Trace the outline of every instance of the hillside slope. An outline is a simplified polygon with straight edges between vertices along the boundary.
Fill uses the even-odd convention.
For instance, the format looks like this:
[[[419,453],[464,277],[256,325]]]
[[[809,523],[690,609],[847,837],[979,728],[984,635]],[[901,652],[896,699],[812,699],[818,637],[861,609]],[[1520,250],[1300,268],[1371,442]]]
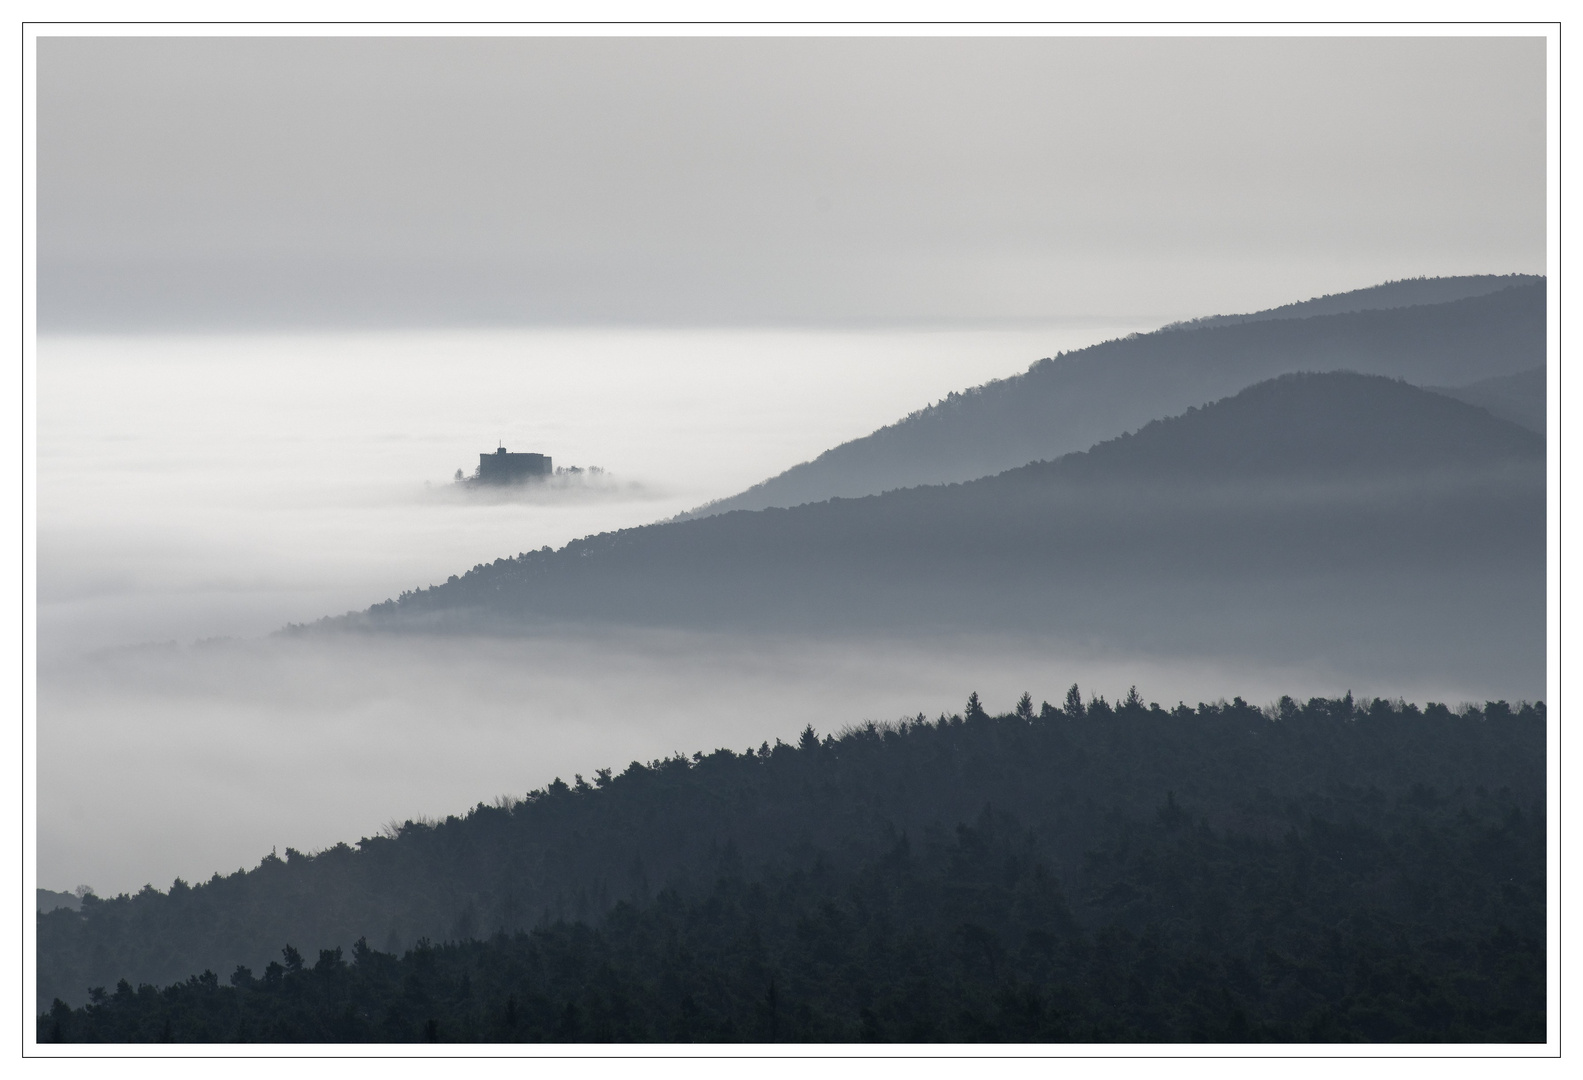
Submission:
[[[1428,278],[1404,279],[1342,293],[1326,295],[1251,313],[1202,317],[1174,324],[1167,329],[1186,327],[1201,328],[1242,323],[1446,303],[1497,292],[1512,286],[1541,284],[1544,276],[1522,274],[1504,275],[1474,275]]]
[[[1524,370],[1545,363],[1545,285],[1542,279],[1444,303],[1297,317],[1252,318],[1228,324],[1186,325],[1109,342],[1035,363],[1026,373],[954,394],[868,436],[845,443],[752,488],[692,512],[696,516],[873,494],[901,487],[964,481],[1078,450],[1195,405],[1232,394],[1253,383],[1292,371],[1349,370],[1401,378],[1417,385],[1455,386]],[[1331,307],[1345,298],[1325,298]]]
[[[784,743],[652,762],[529,793],[526,799],[308,855],[267,856],[257,868],[38,916],[39,1003],[79,1004],[100,987],[94,1016],[45,1016],[44,1037],[107,1040],[222,1039],[418,1039],[436,1017],[442,1038],[665,1038],[683,1028],[693,998],[691,1038],[856,1038],[870,1008],[894,1040],[932,1017],[932,1037],[1010,1038],[956,1026],[968,1001],[991,1014],[1009,976],[1019,995],[1039,987],[1089,1000],[1117,979],[1071,953],[1126,956],[1124,987],[1169,956],[1173,975],[1147,1000],[1125,990],[1109,1010],[1066,1012],[1079,1031],[1048,1030],[1040,1038],[1075,1038],[1099,1021],[1103,1039],[1191,1037],[1198,993],[1222,1021],[1227,990],[1256,1023],[1287,1025],[1286,1038],[1470,1038],[1497,1022],[1543,1033],[1545,708],[1492,705],[1464,712],[1344,699],[1174,707],[1083,700],[1074,686],[1066,704],[992,718],[970,704],[961,714]],[[369,949],[408,954],[410,976],[352,995],[343,963],[383,965]],[[431,941],[481,942],[446,980],[423,968]],[[773,1034],[752,1017],[775,978],[787,1026]],[[508,949],[504,934],[531,929],[580,949]],[[241,1012],[221,1007],[223,982],[274,995]],[[525,1014],[522,1031],[501,1028],[512,992]],[[590,1026],[556,1025],[571,1000]],[[817,1009],[819,1021],[794,1025],[800,1002]],[[171,993],[133,990],[143,983],[178,983]],[[886,889],[865,888],[880,869]]]
[[[1072,455],[975,481],[622,530],[476,567],[464,575],[325,625],[361,629],[515,632],[567,621],[844,632],[926,632],[945,628],[1026,632],[1178,655],[1359,658],[1400,678],[1426,660],[1512,674],[1531,696],[1543,682],[1545,469],[1543,439],[1473,406],[1382,377],[1331,373],[1287,376]]]
[[[1437,392],[1485,409],[1495,416],[1521,425],[1544,436],[1547,426],[1547,369],[1541,366],[1523,372],[1481,380],[1460,387],[1436,388]]]

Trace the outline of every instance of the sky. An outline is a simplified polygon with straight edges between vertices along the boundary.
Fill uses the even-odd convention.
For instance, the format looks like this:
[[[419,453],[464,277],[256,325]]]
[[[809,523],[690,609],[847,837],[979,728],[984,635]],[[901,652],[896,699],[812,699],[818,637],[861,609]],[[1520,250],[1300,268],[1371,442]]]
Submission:
[[[1075,318],[1186,317],[1264,307],[1404,276],[1545,271],[1545,49],[1543,38],[56,38],[40,38],[38,75],[39,314],[45,332],[503,325],[808,326],[1044,322]]]

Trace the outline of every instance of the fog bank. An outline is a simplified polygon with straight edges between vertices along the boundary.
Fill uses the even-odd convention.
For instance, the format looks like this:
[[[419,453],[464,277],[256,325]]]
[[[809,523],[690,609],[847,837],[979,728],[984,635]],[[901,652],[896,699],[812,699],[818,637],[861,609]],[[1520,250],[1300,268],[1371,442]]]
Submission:
[[[1072,682],[1117,701],[1134,683],[1145,700],[1170,705],[1239,696],[1262,705],[1284,694],[1404,696],[1410,700],[1483,700],[1490,686],[1407,685],[1328,667],[1108,656],[1049,641],[980,635],[896,641],[626,631],[508,639],[341,635],[118,650],[43,664],[40,671],[39,884],[62,891],[86,882],[103,895],[254,866],[270,849],[311,851],[374,834],[387,821],[458,813],[479,802],[641,760],[726,746],[737,751],[795,737],[810,722],[822,734],[859,722],[960,711],[968,693],[977,689],[990,711],[1009,711],[1022,691],[1058,704]]]
[[[581,331],[219,336],[45,337],[39,358],[39,627],[45,650],[269,633],[284,625],[358,608],[499,557],[664,518],[736,491],[961,387],[1022,370],[1040,357],[1137,328],[1075,324],[1003,331],[875,333]],[[551,454],[557,465],[601,466],[610,488],[495,494],[454,491],[452,477],[502,442],[510,449]]]

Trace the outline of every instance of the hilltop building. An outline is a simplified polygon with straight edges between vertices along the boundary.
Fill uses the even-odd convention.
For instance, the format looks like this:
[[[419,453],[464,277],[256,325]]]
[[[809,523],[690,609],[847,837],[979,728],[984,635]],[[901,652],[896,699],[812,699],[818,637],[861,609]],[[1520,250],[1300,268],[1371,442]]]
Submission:
[[[481,454],[479,467],[476,476],[476,482],[484,484],[511,484],[550,477],[553,473],[551,456],[534,453],[512,453],[501,447],[494,452]]]

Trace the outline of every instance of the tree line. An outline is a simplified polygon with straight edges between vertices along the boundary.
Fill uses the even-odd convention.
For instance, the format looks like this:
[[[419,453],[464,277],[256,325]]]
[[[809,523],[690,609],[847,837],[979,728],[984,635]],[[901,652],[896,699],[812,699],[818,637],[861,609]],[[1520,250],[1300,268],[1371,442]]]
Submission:
[[[528,793],[527,797],[316,854],[267,859],[254,871],[56,910],[39,918],[40,1002],[49,979],[83,988],[39,1017],[39,1038],[73,1041],[733,1040],[1292,1041],[1543,1041],[1545,1024],[1544,706],[1452,709],[1346,697],[1255,708],[1242,701],[1163,709],[1132,694],[1116,705],[1073,689],[1058,708],[1025,695],[1012,712],[991,716],[975,694],[959,715],[860,726],[821,739],[810,726],[795,743],[634,764]]]

